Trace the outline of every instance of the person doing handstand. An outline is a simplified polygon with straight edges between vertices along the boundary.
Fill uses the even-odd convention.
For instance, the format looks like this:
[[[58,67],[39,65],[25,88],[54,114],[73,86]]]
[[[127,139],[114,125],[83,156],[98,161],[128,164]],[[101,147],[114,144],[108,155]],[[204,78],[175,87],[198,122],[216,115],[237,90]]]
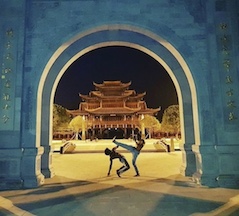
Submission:
[[[111,150],[108,148],[105,149],[105,155],[108,155],[110,158],[110,164],[109,168],[108,173],[107,175],[109,176],[110,174],[113,162],[113,160],[118,158],[119,160],[123,165],[123,166],[116,171],[117,175],[120,177],[121,174],[129,169],[130,169],[130,167],[125,157],[121,154],[117,152],[116,153],[116,149],[119,147],[117,146],[115,147]]]
[[[122,143],[121,143],[117,141],[116,142],[116,137],[114,137],[112,141],[112,142],[118,146],[122,147],[123,148],[124,148],[132,153],[132,163],[134,167],[136,173],[135,177],[140,176],[138,168],[136,164],[136,162],[137,158],[145,144],[145,141],[142,139],[141,139],[137,141],[135,139],[136,145],[136,147]]]

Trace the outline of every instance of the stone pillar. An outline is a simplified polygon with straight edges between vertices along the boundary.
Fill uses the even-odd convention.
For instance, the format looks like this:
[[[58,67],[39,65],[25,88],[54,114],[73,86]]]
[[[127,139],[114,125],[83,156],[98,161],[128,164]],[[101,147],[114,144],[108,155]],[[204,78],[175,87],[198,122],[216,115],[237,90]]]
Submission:
[[[218,175],[218,158],[214,148],[212,145],[194,145],[193,144],[192,149],[195,154],[197,168],[196,172],[192,176],[194,181],[199,184],[204,185],[206,185],[210,187],[217,187],[218,185],[216,178]]]
[[[180,146],[180,148],[182,152],[182,165],[180,171],[181,174],[187,176],[192,176],[194,172],[195,174],[196,168],[196,161],[194,152],[192,150],[192,144],[190,144],[186,143],[186,144]]]
[[[171,137],[170,140],[170,150],[171,152],[175,151],[174,140],[175,139]]]
[[[124,127],[124,138],[127,138],[127,129],[128,128]]]
[[[206,146],[193,146],[193,150],[196,154],[197,170],[193,175],[193,178],[195,182],[211,187],[239,188],[239,178],[238,159],[239,149],[238,145],[208,145]]]
[[[41,172],[41,155],[43,154],[44,148],[42,147],[38,147],[34,148],[28,148],[22,149],[23,153],[21,161],[21,175],[23,182],[23,187],[26,188],[33,188],[43,184],[44,182],[44,177]]]
[[[42,146],[37,148],[20,148],[12,149],[14,148],[2,149],[0,151],[0,165],[1,169],[0,176],[1,179],[0,184],[0,189],[9,189],[32,188],[37,187],[44,183],[44,177],[41,172],[41,156],[43,152]]]
[[[41,156],[44,148],[36,147],[35,136],[35,124],[34,98],[35,83],[31,80],[28,85],[29,78],[34,76],[23,66],[27,63],[22,61],[28,58],[25,56],[26,50],[25,42],[26,36],[25,20],[26,10],[26,1],[17,2],[9,1],[0,7],[2,7],[4,11],[14,11],[14,13],[1,13],[0,17],[6,22],[1,27],[0,36],[2,45],[2,49],[0,51],[2,72],[0,88],[1,99],[0,100],[0,117],[1,115],[0,129],[0,189],[15,189],[36,187],[44,183],[44,177],[41,173]]]
[[[46,119],[45,124],[41,124],[41,126],[40,133],[41,133],[40,137],[40,141],[35,145],[40,145],[43,149],[44,151],[42,152],[41,161],[41,171],[45,178],[49,178],[54,176],[54,173],[52,163],[52,156],[53,150],[51,146],[52,136],[52,126],[51,128],[52,122],[51,123],[52,117],[50,113],[54,113],[53,112],[51,109],[49,113],[49,107],[51,107],[50,102],[49,100],[43,100],[42,103],[43,104],[42,109],[42,116],[41,120]],[[47,94],[47,86],[44,90],[43,95],[46,94]]]
[[[142,134],[141,132],[141,138],[144,139],[145,139],[145,126],[143,122],[141,125],[141,130]]]
[[[52,164],[52,155],[53,151],[51,146],[44,146],[44,152],[41,158],[41,170],[42,174],[46,177],[44,178],[50,178],[54,176],[55,175]]]
[[[29,127],[27,126],[33,126],[34,120],[33,118],[29,117],[29,122],[24,122],[29,124],[23,126],[21,144],[22,154],[20,166],[21,166],[21,177],[23,181],[23,187],[26,188],[32,188],[37,187],[43,184],[45,178],[41,171],[42,171],[42,167],[41,162],[44,151],[44,147],[36,144],[36,135],[37,134],[33,133],[34,127],[27,128]],[[29,113],[27,112],[28,113],[24,113],[24,115],[29,115],[30,111]]]
[[[21,167],[21,163],[22,149],[18,148],[15,149],[11,148],[12,149],[8,148],[4,149],[0,149],[0,168],[1,166],[0,177],[1,181],[0,182],[0,189],[18,189],[23,187],[23,180],[21,177],[21,173],[20,169]]]
[[[237,154],[233,153],[224,153],[220,154],[219,159],[219,174],[216,178],[219,187],[230,188],[239,188],[239,178],[238,159],[238,151],[237,149]]]
[[[84,126],[82,129],[82,140],[86,140],[86,132]]]
[[[131,127],[132,134],[131,132],[132,138],[133,140],[134,136],[134,129],[132,125],[131,124],[132,129]]]

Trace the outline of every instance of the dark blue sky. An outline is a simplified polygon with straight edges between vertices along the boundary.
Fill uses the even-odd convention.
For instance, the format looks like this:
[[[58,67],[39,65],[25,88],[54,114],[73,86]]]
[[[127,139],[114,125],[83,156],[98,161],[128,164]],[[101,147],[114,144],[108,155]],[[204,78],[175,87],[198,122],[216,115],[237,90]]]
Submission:
[[[81,101],[78,93],[87,94],[94,89],[93,82],[101,83],[105,80],[120,80],[123,82],[132,82],[130,89],[134,89],[138,93],[146,92],[146,96],[144,98],[149,108],[156,108],[160,106],[163,110],[159,112],[158,117],[161,120],[164,109],[171,105],[178,104],[177,94],[173,83],[170,77],[163,67],[154,59],[141,51],[132,48],[124,47],[107,47],[94,50],[84,55],[75,61],[67,70],[62,77],[56,90],[54,102],[68,109],[77,109]]]

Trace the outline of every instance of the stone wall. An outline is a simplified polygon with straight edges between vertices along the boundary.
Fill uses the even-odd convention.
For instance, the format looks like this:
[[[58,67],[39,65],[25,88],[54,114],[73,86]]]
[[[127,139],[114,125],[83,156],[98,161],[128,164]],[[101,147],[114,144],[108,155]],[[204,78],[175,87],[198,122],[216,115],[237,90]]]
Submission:
[[[184,174],[193,176],[195,180],[203,185],[233,187],[239,185],[239,170],[236,165],[239,148],[238,136],[239,132],[239,90],[238,47],[239,3],[235,0],[228,1],[224,0],[195,0],[193,4],[188,0],[160,0],[118,1],[104,0],[100,1],[70,0],[36,0],[28,1],[4,0],[0,3],[1,12],[0,19],[4,21],[0,28],[0,59],[2,67],[0,85],[1,96],[0,103],[0,170],[1,188],[35,187],[43,183],[45,177],[51,177],[54,173],[51,166],[51,149],[49,145],[51,130],[49,126],[42,127],[43,121],[46,126],[50,124],[51,96],[59,71],[78,53],[87,48],[101,43],[120,41],[126,44],[132,44],[147,48],[168,66],[178,82],[178,88],[182,94],[183,123],[185,130],[185,144],[182,148],[184,165],[182,169]]]

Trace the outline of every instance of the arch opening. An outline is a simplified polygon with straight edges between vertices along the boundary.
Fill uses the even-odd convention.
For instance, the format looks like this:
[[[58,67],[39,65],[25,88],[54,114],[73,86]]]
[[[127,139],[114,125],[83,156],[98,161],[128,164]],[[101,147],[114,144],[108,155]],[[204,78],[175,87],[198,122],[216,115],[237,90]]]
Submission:
[[[119,81],[123,83],[131,83],[127,91],[139,95],[143,95],[142,101],[146,101],[142,103],[142,107],[152,109],[161,108],[154,116],[162,123],[162,117],[165,109],[172,105],[178,105],[177,93],[174,85],[166,70],[152,57],[136,49],[123,46],[108,46],[96,49],[89,52],[77,59],[63,74],[57,86],[54,99],[54,103],[65,108],[70,112],[74,110],[74,117],[78,112],[80,105],[85,106],[84,98],[82,101],[80,95],[88,95],[95,91],[94,83],[102,83],[105,81]],[[104,127],[112,126],[121,128],[125,131],[123,136],[118,133],[119,137],[129,138],[133,134],[137,134],[132,131],[134,127],[142,128],[134,121],[135,117],[125,125],[123,121],[132,117],[119,113],[117,115],[110,117],[111,123],[108,124],[107,120],[109,117],[105,116],[106,122],[99,121],[96,125],[96,121],[91,118],[88,128],[92,130],[94,135],[98,138],[102,138],[102,135],[97,129]],[[87,133],[85,138],[89,138],[89,133]],[[158,133],[159,138],[163,133]],[[132,130],[126,131],[129,127]],[[94,118],[99,119],[99,115]],[[147,135],[151,137],[151,134],[149,135],[146,130]],[[118,123],[114,121],[118,119]],[[121,106],[123,102],[118,105]],[[113,106],[108,104],[107,104],[107,106]],[[66,127],[65,131],[68,131]]]
[[[196,170],[196,165],[191,146],[200,143],[198,126],[196,89],[189,69],[186,63],[177,50],[164,40],[150,32],[141,31],[141,29],[123,26],[112,27],[112,29],[101,27],[104,29],[96,29],[85,34],[79,35],[71,41],[61,46],[55,53],[49,61],[44,70],[39,84],[37,105],[38,103],[37,122],[41,124],[37,124],[37,131],[36,144],[39,144],[45,148],[45,151],[42,157],[42,172],[45,177],[51,177],[53,173],[51,163],[51,150],[49,146],[52,136],[52,130],[50,126],[52,123],[52,106],[57,85],[66,70],[74,61],[90,51],[103,47],[116,46],[123,46],[133,48],[145,53],[153,58],[163,66],[173,81],[178,97],[178,101],[180,109],[181,131],[182,140],[184,144],[183,149],[184,151],[185,163],[182,168],[182,172],[186,175],[192,175]],[[119,34],[113,34],[114,38],[108,36],[115,30]],[[102,38],[110,38],[110,40],[102,41]],[[116,30],[121,29],[121,34]],[[99,33],[101,37],[96,37]],[[92,39],[95,39],[94,43],[92,43]],[[46,115],[43,117],[42,112]],[[154,46],[150,46],[153,42]],[[142,35],[144,39],[142,41]],[[127,32],[127,34],[122,33]]]

